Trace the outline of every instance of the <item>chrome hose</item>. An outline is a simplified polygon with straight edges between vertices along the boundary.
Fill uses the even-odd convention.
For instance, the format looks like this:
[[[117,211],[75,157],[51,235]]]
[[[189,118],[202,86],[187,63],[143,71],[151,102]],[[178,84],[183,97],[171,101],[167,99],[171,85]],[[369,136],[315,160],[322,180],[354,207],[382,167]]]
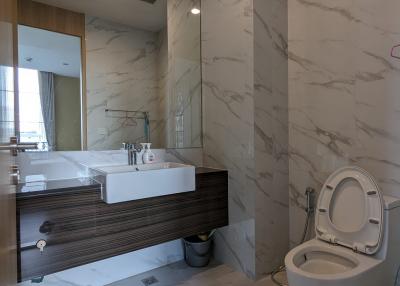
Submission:
[[[309,225],[310,218],[314,211],[313,201],[313,197],[315,192],[312,188],[307,188],[306,193],[307,198],[307,202],[306,213],[307,213],[306,220],[301,240],[299,244],[299,245],[305,242],[307,237]],[[271,279],[274,284],[281,286],[289,286],[277,280],[275,276],[279,273],[283,272],[286,269],[284,264],[276,268],[271,274]]]

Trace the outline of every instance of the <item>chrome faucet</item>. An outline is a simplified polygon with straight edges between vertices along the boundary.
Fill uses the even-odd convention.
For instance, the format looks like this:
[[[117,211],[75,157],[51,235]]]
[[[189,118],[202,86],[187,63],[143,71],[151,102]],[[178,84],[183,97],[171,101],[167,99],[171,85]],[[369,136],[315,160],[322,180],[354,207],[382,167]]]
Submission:
[[[127,143],[129,144],[125,144],[128,154],[128,164],[131,165],[137,165],[138,163],[138,155],[142,150],[142,148],[140,144],[135,144],[137,143],[131,144]]]

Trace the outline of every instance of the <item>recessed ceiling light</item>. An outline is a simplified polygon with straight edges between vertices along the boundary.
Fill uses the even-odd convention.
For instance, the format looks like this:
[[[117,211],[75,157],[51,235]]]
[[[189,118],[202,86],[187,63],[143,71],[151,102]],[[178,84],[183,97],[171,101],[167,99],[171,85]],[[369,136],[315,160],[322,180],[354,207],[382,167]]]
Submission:
[[[200,12],[200,9],[196,8],[192,8],[191,11],[192,14],[196,15],[200,14],[201,10]]]
[[[63,62],[62,65],[65,66],[69,66],[69,63],[65,62]]]

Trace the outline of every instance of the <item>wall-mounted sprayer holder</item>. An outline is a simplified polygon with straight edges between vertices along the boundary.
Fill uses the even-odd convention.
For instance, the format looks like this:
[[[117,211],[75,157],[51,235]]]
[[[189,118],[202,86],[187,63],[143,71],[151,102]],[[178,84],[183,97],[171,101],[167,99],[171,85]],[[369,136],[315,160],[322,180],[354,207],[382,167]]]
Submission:
[[[315,196],[316,194],[315,189],[311,188],[313,187],[308,187],[306,190],[305,194],[306,196],[306,206],[305,211],[309,214],[310,214],[314,213],[315,209],[315,201],[316,197]]]

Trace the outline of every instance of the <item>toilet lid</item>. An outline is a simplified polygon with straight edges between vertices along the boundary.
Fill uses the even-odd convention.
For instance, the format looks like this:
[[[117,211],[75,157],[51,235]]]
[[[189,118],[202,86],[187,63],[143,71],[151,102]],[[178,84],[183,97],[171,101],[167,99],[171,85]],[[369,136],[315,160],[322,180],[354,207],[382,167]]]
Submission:
[[[345,167],[339,169],[329,176],[322,189],[319,198],[316,213],[316,229],[317,237],[323,240],[348,247],[358,252],[369,254],[373,254],[378,251],[381,243],[383,227],[383,201],[381,193],[373,178],[369,173],[362,169],[357,167]]]

